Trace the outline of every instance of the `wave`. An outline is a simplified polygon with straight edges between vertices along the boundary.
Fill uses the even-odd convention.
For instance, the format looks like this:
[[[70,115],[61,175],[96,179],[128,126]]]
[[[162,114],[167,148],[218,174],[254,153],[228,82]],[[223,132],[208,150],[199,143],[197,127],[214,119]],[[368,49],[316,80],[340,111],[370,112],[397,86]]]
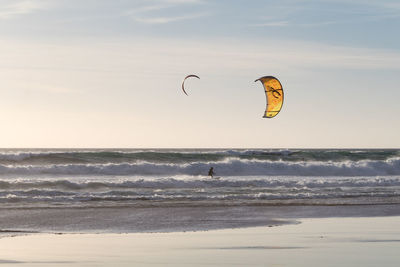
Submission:
[[[228,204],[246,205],[246,203],[274,204],[297,203],[322,205],[327,204],[359,204],[400,203],[400,177],[298,177],[230,177],[217,180],[203,177],[181,176],[176,178],[170,177],[124,178],[106,177],[89,180],[85,177],[70,179],[43,178],[17,179],[0,180],[0,203],[11,206],[16,205],[45,207],[49,205],[62,205],[82,207],[86,205],[121,205],[117,203],[125,203],[131,205],[141,205],[145,202],[153,206],[167,204],[171,202],[186,202],[191,204],[200,201],[205,205],[210,205],[224,201]]]
[[[326,204],[341,199],[352,199],[352,203],[357,203],[358,199],[368,200],[370,202],[377,202],[376,198],[381,202],[388,203],[395,202],[400,203],[400,193],[397,191],[376,192],[372,191],[354,192],[343,192],[339,191],[321,192],[297,192],[295,193],[287,191],[276,193],[267,193],[263,192],[255,193],[233,193],[221,192],[218,194],[202,194],[190,192],[177,192],[173,193],[167,192],[160,192],[156,194],[140,194],[136,192],[119,191],[97,192],[93,192],[80,194],[78,193],[72,194],[67,192],[43,190],[33,190],[29,191],[13,191],[0,193],[0,202],[4,203],[27,202],[31,203],[34,202],[68,203],[97,202],[111,201],[115,202],[138,201],[218,201],[224,200],[235,201],[262,200],[272,201],[275,200],[324,200]]]
[[[214,162],[200,162],[176,164],[177,163],[154,163],[141,161],[136,163],[102,164],[65,164],[43,165],[0,165],[0,174],[33,175],[47,174],[54,175],[195,175],[204,175],[212,165],[218,176],[244,176],[259,175],[276,176],[283,175],[306,176],[366,176],[389,175],[400,175],[400,158],[393,158],[388,160],[380,161],[374,160],[334,162],[298,162],[270,161],[239,159],[230,159]]]
[[[67,203],[76,202],[98,202],[111,201],[115,202],[130,201],[179,201],[218,201],[227,200],[231,201],[233,200],[238,201],[261,200],[314,200],[325,200],[325,202],[317,204],[325,205],[330,204],[329,201],[334,198],[337,202],[337,199],[354,198],[373,197],[378,198],[399,197],[399,195],[394,193],[384,194],[364,193],[366,194],[362,194],[343,196],[335,196],[333,197],[327,194],[316,196],[304,195],[287,196],[289,195],[250,195],[237,197],[231,196],[219,196],[215,197],[199,196],[192,196],[172,197],[160,196],[138,197],[105,196],[93,196],[69,198],[63,197],[53,198],[43,197],[29,198],[20,196],[10,195],[6,197],[0,197],[0,203],[30,202],[63,202]],[[356,199],[349,203],[347,200],[347,204],[359,204]],[[381,202],[382,200],[379,201],[382,203],[391,204],[392,202]],[[399,203],[398,198],[394,202]],[[376,202],[368,203],[373,204]]]
[[[316,150],[302,149],[291,150],[285,149],[281,150],[277,149],[228,149],[224,150],[202,149],[162,149],[156,150],[152,149],[138,150],[139,149],[115,150],[106,149],[100,150],[61,150],[22,150],[18,151],[10,150],[0,150],[0,164],[22,164],[27,165],[32,164],[36,165],[55,164],[80,164],[96,163],[100,164],[111,163],[134,163],[140,161],[144,161],[154,163],[183,163],[210,162],[221,161],[231,159],[273,161],[306,162],[320,161],[324,162],[335,161],[333,162],[356,161],[371,160],[382,161],[400,157],[400,151],[395,149],[377,150],[352,150],[314,149]]]
[[[14,181],[0,180],[0,190],[38,190],[47,189],[51,190],[76,191],[82,190],[97,191],[120,189],[182,189],[186,188],[190,189],[225,188],[245,188],[243,189],[253,188],[257,189],[262,188],[282,188],[299,189],[303,190],[306,188],[340,188],[387,187],[400,186],[400,177],[364,177],[334,178],[303,178],[299,177],[271,178],[253,178],[249,179],[244,177],[238,179],[234,177],[224,179],[216,180],[198,177],[198,178],[185,179],[169,178],[145,179],[138,178],[136,179],[111,181],[72,181],[64,179],[58,180],[43,180],[39,179],[31,180],[16,180]]]

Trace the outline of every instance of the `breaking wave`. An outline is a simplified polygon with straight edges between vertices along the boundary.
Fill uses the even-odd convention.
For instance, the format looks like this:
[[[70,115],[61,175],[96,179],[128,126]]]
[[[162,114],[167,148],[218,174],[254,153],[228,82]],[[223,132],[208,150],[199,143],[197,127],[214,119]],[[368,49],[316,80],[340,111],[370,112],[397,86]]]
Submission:
[[[89,203],[101,206],[105,203],[128,203],[136,205],[139,201],[159,205],[176,201],[186,202],[190,205],[197,201],[211,205],[221,202],[241,204],[252,203],[281,203],[342,204],[363,204],[400,203],[400,150],[361,150],[351,149],[347,150],[267,149],[128,149],[78,149],[74,150],[60,149],[31,149],[11,150],[1,149],[0,154],[0,202],[5,205],[40,206],[65,204],[79,206],[83,203]],[[214,167],[215,173],[221,179],[211,179],[206,175],[210,167]]]
[[[316,161],[327,162],[331,161],[335,162],[352,161],[377,160],[381,161],[400,157],[400,150],[324,150],[320,149],[310,150],[305,149],[301,150],[245,149],[213,150],[201,149],[195,149],[167,150],[169,149],[153,150],[149,149],[145,150],[130,149],[122,150],[64,150],[56,150],[4,150],[0,151],[0,164],[59,164],[112,163],[134,163],[140,161],[144,161],[154,163],[188,163],[218,161],[222,161],[230,159],[272,161],[299,162],[311,162]]]
[[[337,188],[348,187],[346,188],[400,186],[400,177],[372,177],[326,178],[318,177],[314,178],[288,177],[250,177],[232,177],[221,179],[212,179],[201,177],[187,179],[183,178],[170,178],[172,177],[145,179],[143,178],[117,179],[110,178],[105,181],[101,180],[90,181],[84,180],[72,181],[65,179],[54,180],[50,179],[37,179],[9,181],[3,180],[0,181],[0,190],[20,190],[43,189],[75,191],[78,190],[98,190],[121,189],[137,189],[142,188],[159,189],[194,188],[192,189],[207,188],[219,188],[223,187],[238,188],[291,188],[295,189],[314,188]]]
[[[37,175],[41,174],[64,175],[203,175],[212,165],[219,176],[274,175],[322,176],[366,176],[389,175],[400,175],[400,158],[392,158],[384,161],[370,160],[359,161],[323,162],[298,162],[270,161],[239,159],[228,159],[221,161],[212,162],[174,163],[154,163],[141,161],[134,163],[79,164],[28,165],[0,165],[0,174],[10,174]]]
[[[0,181],[0,203],[65,203],[69,204],[96,203],[119,203],[151,201],[229,201],[244,203],[259,201],[283,201],[311,201],[315,204],[324,204],[341,203],[345,200],[347,204],[363,203],[400,203],[400,177],[355,177],[331,179],[327,178],[275,177],[232,177],[216,180],[200,177],[160,178],[142,179],[144,178],[114,179],[110,177],[106,180],[88,181],[84,179],[75,181],[65,180],[38,179],[5,181]]]

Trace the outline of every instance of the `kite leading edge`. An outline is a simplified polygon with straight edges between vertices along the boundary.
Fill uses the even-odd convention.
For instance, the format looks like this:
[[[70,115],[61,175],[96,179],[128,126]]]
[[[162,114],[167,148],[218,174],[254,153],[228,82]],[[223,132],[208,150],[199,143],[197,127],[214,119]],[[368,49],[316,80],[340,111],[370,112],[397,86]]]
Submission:
[[[255,82],[259,81],[263,84],[267,100],[267,104],[265,112],[263,117],[266,118],[272,118],[276,116],[280,111],[282,107],[284,98],[284,95],[282,86],[279,80],[276,78],[272,76],[265,76],[255,80]]]
[[[185,94],[188,95],[185,90],[184,85],[187,78],[194,77],[199,79],[201,78],[196,75],[189,75],[185,77],[182,83],[182,89]]]

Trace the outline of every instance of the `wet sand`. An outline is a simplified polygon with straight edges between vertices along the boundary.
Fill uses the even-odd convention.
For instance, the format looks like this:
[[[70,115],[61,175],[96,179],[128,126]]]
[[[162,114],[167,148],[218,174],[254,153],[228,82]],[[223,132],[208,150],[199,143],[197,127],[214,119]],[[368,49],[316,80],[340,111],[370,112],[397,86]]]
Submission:
[[[133,206],[109,207],[44,207],[0,208],[0,236],[23,233],[127,233],[150,232],[176,232],[241,228],[289,224],[295,220],[310,218],[349,217],[371,217],[400,216],[400,205],[331,205],[325,206],[319,205],[315,206],[311,205],[304,206],[294,205],[224,206],[217,203],[212,206],[196,206],[176,205],[169,206],[164,203],[161,207],[137,207]]]
[[[144,266],[365,266],[400,266],[400,216],[395,217],[333,218],[303,219],[296,224],[290,224],[272,227],[259,227],[191,232],[152,233],[108,234],[36,234],[21,236],[0,238],[0,264],[4,266],[22,264],[26,266]]]

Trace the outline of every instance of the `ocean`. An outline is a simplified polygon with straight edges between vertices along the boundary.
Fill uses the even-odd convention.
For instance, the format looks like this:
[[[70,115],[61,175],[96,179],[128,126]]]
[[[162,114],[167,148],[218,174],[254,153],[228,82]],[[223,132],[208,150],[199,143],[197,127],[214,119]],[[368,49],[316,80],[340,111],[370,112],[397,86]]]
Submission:
[[[395,149],[1,149],[0,157],[0,232],[69,231],[103,231],[122,232],[191,230],[275,224],[284,219],[312,216],[346,216],[395,215],[400,214],[400,149]],[[214,167],[215,179],[207,176],[209,168]]]

